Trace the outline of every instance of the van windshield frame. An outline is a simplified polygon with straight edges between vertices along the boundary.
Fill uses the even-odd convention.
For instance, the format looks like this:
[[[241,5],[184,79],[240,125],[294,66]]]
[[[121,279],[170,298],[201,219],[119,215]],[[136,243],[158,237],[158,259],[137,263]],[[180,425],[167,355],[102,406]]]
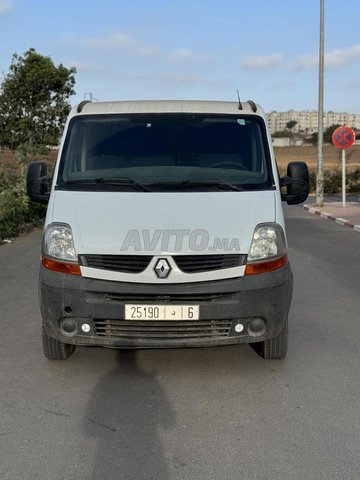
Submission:
[[[256,115],[177,114],[168,113],[164,114],[104,114],[75,116],[70,120],[60,162],[55,189],[63,190],[157,192],[224,191],[237,191],[270,190],[275,189],[270,153],[264,120]]]

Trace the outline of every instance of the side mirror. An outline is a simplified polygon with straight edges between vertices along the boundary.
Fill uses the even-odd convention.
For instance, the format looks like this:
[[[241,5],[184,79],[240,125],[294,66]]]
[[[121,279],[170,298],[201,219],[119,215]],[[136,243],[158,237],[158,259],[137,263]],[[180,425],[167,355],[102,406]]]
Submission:
[[[302,162],[292,162],[288,164],[287,171],[287,176],[280,178],[280,185],[283,189],[285,187],[286,191],[281,193],[282,200],[286,201],[288,205],[295,205],[303,202],[307,199],[309,191],[309,172],[306,163]]]
[[[47,176],[47,167],[45,162],[39,161],[35,161],[30,163],[28,167],[26,183],[28,196],[33,201],[38,203],[47,204],[49,200],[50,194],[50,177]]]

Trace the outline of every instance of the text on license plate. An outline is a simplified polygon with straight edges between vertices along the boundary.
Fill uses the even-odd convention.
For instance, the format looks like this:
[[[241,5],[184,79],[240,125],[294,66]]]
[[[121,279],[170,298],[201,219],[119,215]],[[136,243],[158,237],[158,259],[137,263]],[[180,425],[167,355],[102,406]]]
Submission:
[[[195,320],[199,319],[199,305],[149,305],[127,304],[125,306],[125,320]]]

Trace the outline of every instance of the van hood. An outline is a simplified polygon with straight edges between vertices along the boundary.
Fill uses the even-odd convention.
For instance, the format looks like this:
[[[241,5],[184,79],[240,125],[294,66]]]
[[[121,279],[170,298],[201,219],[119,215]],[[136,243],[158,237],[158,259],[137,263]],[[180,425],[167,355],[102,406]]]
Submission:
[[[62,191],[58,190],[53,192],[49,205],[46,223],[65,223],[71,226],[77,254],[149,254],[154,255],[177,254],[248,253],[253,233],[257,224],[276,221],[275,191],[239,192],[113,192]]]

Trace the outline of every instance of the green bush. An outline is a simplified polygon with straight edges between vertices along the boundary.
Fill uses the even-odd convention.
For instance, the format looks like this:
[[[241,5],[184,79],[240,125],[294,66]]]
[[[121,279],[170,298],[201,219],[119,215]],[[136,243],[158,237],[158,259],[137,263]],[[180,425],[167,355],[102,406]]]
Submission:
[[[360,191],[360,169],[357,169],[352,171],[347,174],[347,191],[350,193],[359,193]]]
[[[339,169],[329,170],[324,170],[324,194],[333,194],[340,193],[342,188],[342,172],[340,168]],[[360,168],[355,170],[349,171],[346,174],[346,189],[347,193],[360,193]],[[310,187],[310,193],[316,193],[316,171],[312,169],[309,173]],[[280,169],[280,176],[286,175],[286,169]]]
[[[324,193],[327,194],[340,193],[342,190],[342,172],[340,168],[335,170],[326,170],[324,173]],[[347,193],[360,193],[360,168],[355,170],[349,171],[346,172],[346,189]]]
[[[30,201],[27,195],[25,181],[24,177],[14,173],[6,175],[0,172],[0,241],[7,237],[16,235],[22,231],[27,224],[38,226],[44,218],[46,211],[46,207],[34,203]]]
[[[325,170],[324,173],[324,193],[327,194],[331,194],[338,193],[341,191],[342,185],[342,174],[340,170],[328,171],[330,170]]]

